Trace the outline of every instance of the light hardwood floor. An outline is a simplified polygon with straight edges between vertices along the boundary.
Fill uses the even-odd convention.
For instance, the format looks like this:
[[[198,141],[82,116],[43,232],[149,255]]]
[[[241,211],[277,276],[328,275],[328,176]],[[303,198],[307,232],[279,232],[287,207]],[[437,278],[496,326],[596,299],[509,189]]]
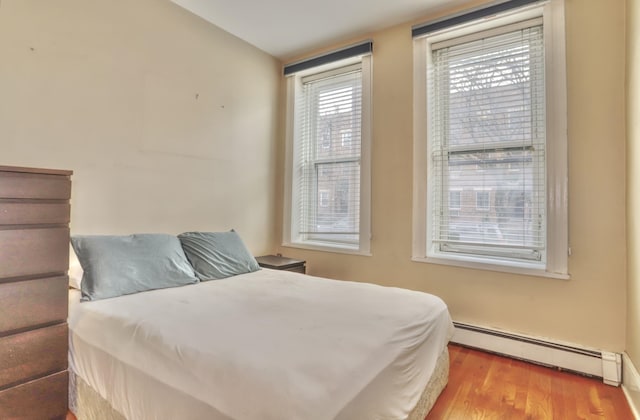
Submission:
[[[600,380],[585,377],[450,344],[450,377],[448,385],[425,420],[564,420],[583,419],[634,420],[621,389],[603,384]],[[69,412],[66,420],[75,420],[74,416]]]
[[[590,419],[634,420],[621,388],[604,385],[601,380],[585,377],[450,344],[450,378],[447,386],[425,420],[433,420],[520,419],[531,420],[552,419],[557,420]]]

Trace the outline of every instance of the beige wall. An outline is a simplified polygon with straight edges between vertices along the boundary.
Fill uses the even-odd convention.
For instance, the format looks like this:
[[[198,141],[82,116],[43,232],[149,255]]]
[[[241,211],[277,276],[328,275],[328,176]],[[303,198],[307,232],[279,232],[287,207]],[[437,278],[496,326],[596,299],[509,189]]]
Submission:
[[[374,82],[372,258],[276,247],[281,238],[284,139],[283,132],[283,104],[278,61],[164,0],[54,0],[0,0],[0,164],[74,169],[72,230],[76,233],[180,232],[184,230],[237,228],[255,253],[277,250],[285,254],[307,259],[310,274],[400,286],[435,293],[447,302],[456,320],[616,351],[625,350],[625,322],[628,318],[627,351],[640,365],[640,340],[637,336],[640,267],[635,267],[634,258],[640,231],[630,216],[629,255],[630,294],[626,303],[625,164],[625,17],[623,0],[566,0],[569,120],[571,280],[564,281],[411,262],[412,102],[412,47],[409,23],[374,33]],[[640,156],[632,145],[639,131],[629,117],[629,215],[640,209],[640,176],[634,175]],[[638,107],[638,82],[630,78],[629,115]],[[638,65],[630,47],[629,74]]]
[[[623,351],[625,344],[626,256],[625,233],[625,63],[624,0],[566,0],[570,189],[570,238],[573,254],[569,261],[572,280],[566,281],[411,262],[412,160],[412,56],[411,25],[407,24],[371,34],[374,44],[373,69],[373,150],[372,257],[353,256],[280,247],[279,251],[286,255],[307,259],[310,274],[399,286],[433,293],[442,297],[448,305],[455,320],[619,352]],[[282,187],[279,187],[279,204],[282,200]],[[283,139],[280,146],[280,157],[284,151]]]
[[[72,233],[180,232],[186,230],[217,230],[237,228],[254,253],[270,252],[274,246],[276,143],[280,62],[268,55],[196,17],[167,0],[0,0],[0,164],[73,169]]]
[[[627,200],[628,248],[627,252],[628,264],[626,351],[636,367],[640,366],[640,121],[638,117],[640,113],[640,6],[636,0],[627,0],[627,125]]]

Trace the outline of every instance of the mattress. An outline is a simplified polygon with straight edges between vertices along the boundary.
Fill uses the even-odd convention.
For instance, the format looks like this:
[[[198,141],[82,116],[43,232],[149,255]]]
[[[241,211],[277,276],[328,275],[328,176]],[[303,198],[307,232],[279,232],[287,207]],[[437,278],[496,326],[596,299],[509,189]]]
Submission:
[[[188,286],[151,291],[91,302],[79,302],[80,292],[70,292],[70,369],[123,417],[130,419],[176,418],[191,419],[405,419],[417,404],[452,333],[452,324],[445,304],[437,297],[423,293],[362,283],[329,280],[289,272],[264,269],[256,272]]]

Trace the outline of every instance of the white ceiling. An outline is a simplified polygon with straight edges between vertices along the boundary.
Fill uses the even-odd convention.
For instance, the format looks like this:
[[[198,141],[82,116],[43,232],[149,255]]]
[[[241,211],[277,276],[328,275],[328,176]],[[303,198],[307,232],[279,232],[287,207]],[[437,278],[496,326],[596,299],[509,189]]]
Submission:
[[[171,0],[175,3],[230,33],[274,56],[284,60],[306,52],[370,32],[415,19],[436,11],[468,2],[468,0],[322,0],[318,1],[298,0]]]

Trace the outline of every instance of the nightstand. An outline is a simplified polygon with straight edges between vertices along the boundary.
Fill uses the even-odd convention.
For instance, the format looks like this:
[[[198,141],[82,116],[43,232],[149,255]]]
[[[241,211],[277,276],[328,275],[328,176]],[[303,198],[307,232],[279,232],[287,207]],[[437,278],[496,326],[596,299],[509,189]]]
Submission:
[[[283,270],[301,273],[305,274],[306,270],[305,261],[280,256],[272,255],[262,256],[256,257],[257,262],[261,267],[278,270]]]

